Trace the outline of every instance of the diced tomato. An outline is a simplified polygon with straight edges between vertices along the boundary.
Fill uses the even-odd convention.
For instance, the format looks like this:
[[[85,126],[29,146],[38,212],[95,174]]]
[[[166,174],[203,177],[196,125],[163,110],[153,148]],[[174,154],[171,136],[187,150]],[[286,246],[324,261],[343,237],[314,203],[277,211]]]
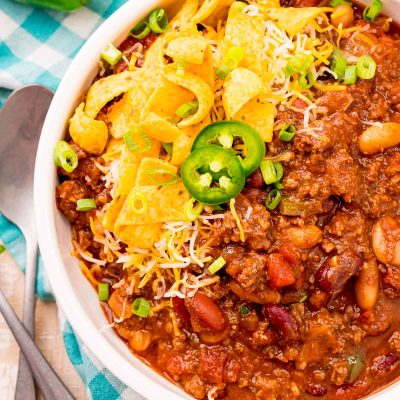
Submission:
[[[288,244],[282,244],[279,248],[279,252],[282,256],[285,261],[291,266],[297,266],[300,261],[300,256],[297,250],[292,246],[286,245]]]
[[[267,263],[268,276],[270,281],[271,287],[275,289],[280,289],[284,287],[292,285],[295,281],[295,277],[291,268],[286,262],[283,258],[281,254],[277,253],[273,253],[268,256]]]
[[[218,384],[222,383],[224,375],[224,369],[227,359],[227,354],[226,350],[222,347],[218,346],[207,348],[202,348],[200,356],[200,375],[207,383]]]

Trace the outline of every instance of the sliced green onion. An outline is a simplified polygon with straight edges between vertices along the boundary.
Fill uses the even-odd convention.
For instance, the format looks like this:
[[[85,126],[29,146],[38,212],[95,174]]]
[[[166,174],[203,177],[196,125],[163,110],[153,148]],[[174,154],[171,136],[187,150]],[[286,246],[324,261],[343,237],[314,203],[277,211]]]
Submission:
[[[291,141],[293,138],[295,134],[295,127],[292,125],[285,124],[280,130],[278,136],[280,140],[285,141]]]
[[[73,149],[67,142],[63,141],[59,141],[56,145],[54,149],[53,155],[54,161],[56,165],[62,168],[67,172],[72,172],[78,165],[78,157]]]
[[[360,57],[357,61],[356,68],[357,72],[357,76],[362,79],[371,79],[375,76],[376,70],[376,64],[372,57],[371,57],[367,55]]]
[[[273,184],[274,188],[280,190],[284,188],[284,186],[281,182],[277,182]]]
[[[248,6],[248,4],[244,2],[240,1],[236,1],[232,4],[232,8],[233,7],[239,10],[243,10],[244,8]]]
[[[288,77],[292,76],[293,74],[300,73],[305,74],[312,65],[314,61],[314,57],[310,54],[301,53],[297,53],[297,54],[289,58],[286,66],[284,69],[285,76]]]
[[[274,210],[277,206],[279,203],[281,199],[281,193],[278,189],[274,189],[270,191],[266,200],[265,205],[269,210]]]
[[[251,309],[246,305],[242,305],[239,310],[239,313],[241,317],[243,317],[251,312]]]
[[[123,136],[123,140],[128,149],[133,152],[145,152],[151,149],[152,146],[150,138],[140,129],[137,129],[137,132],[143,140],[144,144],[141,147],[137,144],[132,136],[132,132],[128,132]]]
[[[147,211],[148,207],[148,200],[144,193],[139,190],[135,190],[134,192],[130,194],[129,201],[129,205],[131,209],[131,210],[134,214],[139,215],[143,214]]]
[[[151,32],[151,30],[148,22],[146,21],[141,21],[132,29],[130,33],[135,39],[142,40],[146,38]]]
[[[188,102],[181,105],[176,111],[176,115],[180,117],[181,118],[187,118],[193,115],[197,112],[199,108],[199,104],[198,100],[194,100],[189,102]]]
[[[179,179],[177,174],[169,170],[160,168],[161,169],[148,169],[145,171],[146,173],[154,184],[160,186],[165,186],[177,183]],[[168,180],[163,181],[158,180],[153,176],[156,175],[169,175],[172,177]]]
[[[336,49],[335,48],[333,55],[331,66],[332,71],[337,75],[337,79],[340,80],[343,78],[347,64],[347,60],[343,57],[341,56],[340,52]]]
[[[164,149],[168,155],[172,155],[173,143],[168,143],[162,142],[162,145]]]
[[[260,165],[260,169],[264,180],[266,184],[271,184],[277,182],[278,182],[277,176],[277,172],[275,167],[275,163],[270,160],[263,160]]]
[[[108,301],[109,297],[109,284],[107,283],[103,283],[103,282],[98,284],[98,297],[100,301]]]
[[[226,260],[221,256],[214,261],[212,263],[208,268],[208,270],[211,274],[215,274],[217,272],[226,264]]]
[[[276,173],[276,178],[278,182],[282,179],[283,175],[283,167],[281,163],[279,162],[275,162],[273,163]]]
[[[357,66],[353,65],[345,68],[344,79],[344,83],[347,85],[351,85],[356,83],[357,79],[357,74],[356,67]]]
[[[353,383],[359,376],[363,370],[365,366],[365,354],[361,352],[348,356],[347,360],[348,364],[348,375],[347,380],[349,383]]]
[[[132,313],[141,317],[145,318],[149,316],[150,314],[151,309],[150,302],[147,300],[143,298],[139,297],[140,298],[136,298],[132,304],[131,309]]]
[[[0,246],[0,254],[4,252],[6,249],[6,248],[2,243]]]
[[[168,28],[168,18],[164,9],[156,9],[151,12],[151,13],[149,17],[149,26],[152,31],[159,34],[166,32]]]
[[[226,54],[223,58],[220,66],[216,70],[216,75],[223,81],[229,73],[229,72],[238,67],[244,56],[244,51],[239,47],[234,46],[229,48]]]
[[[310,72],[306,73],[308,74],[301,74],[299,77],[299,84],[301,88],[305,90],[310,88],[315,84],[315,80],[314,75]]]
[[[228,131],[230,130],[222,130],[222,131],[217,137],[217,139],[224,148],[231,148],[233,144],[233,135]]]
[[[351,6],[353,5],[352,2],[345,0],[331,0],[329,3],[330,6],[335,8],[341,5],[347,5]]]
[[[122,56],[122,52],[116,48],[113,44],[109,43],[107,45],[101,54],[101,57],[107,62],[111,65],[113,66],[120,60]]]
[[[77,205],[76,210],[79,211],[89,211],[97,208],[96,203],[94,199],[78,199],[76,203]]]
[[[381,11],[383,6],[381,1],[379,0],[374,0],[371,5],[365,8],[363,12],[363,17],[366,21],[370,22],[374,22],[377,17]]]
[[[203,210],[204,209],[204,205],[203,204],[199,202],[195,207],[194,204],[197,200],[193,198],[192,198],[186,203],[185,207],[184,212],[186,218],[190,221],[196,221]]]

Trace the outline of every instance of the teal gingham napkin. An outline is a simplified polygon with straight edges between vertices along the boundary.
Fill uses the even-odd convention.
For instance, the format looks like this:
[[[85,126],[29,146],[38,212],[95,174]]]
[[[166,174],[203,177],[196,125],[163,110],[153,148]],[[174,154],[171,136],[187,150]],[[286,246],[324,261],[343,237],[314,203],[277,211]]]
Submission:
[[[126,0],[93,0],[86,6],[71,14],[67,14],[24,6],[8,0],[0,0],[0,108],[11,91],[29,83],[40,83],[54,90],[56,89],[70,62],[87,38],[103,20],[123,4]],[[102,366],[75,334],[70,325],[61,315],[61,325],[63,338],[67,354],[81,377],[86,387],[89,399],[98,400],[145,400],[121,382]],[[16,262],[23,268],[25,264],[25,241],[21,231],[0,213],[0,239],[15,258]],[[53,300],[51,289],[45,276],[40,256],[38,262],[38,277],[36,285],[37,295],[44,300]]]

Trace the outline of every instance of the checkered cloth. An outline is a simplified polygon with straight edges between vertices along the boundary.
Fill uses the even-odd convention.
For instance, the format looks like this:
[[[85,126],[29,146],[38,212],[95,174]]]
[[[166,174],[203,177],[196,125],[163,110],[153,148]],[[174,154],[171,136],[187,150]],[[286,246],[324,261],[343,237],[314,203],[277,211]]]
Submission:
[[[74,13],[68,14],[31,8],[6,0],[0,0],[0,107],[11,91],[29,83],[42,83],[55,91],[70,62],[87,38],[100,23],[125,2],[125,0],[96,0]],[[60,319],[63,337],[67,354],[80,375],[87,389],[88,397],[94,400],[144,400],[140,395],[129,389],[100,364],[75,334],[70,325],[61,314]],[[25,241],[20,230],[0,213],[0,239],[21,267],[25,267]],[[51,289],[43,272],[42,264],[39,257],[38,268],[37,293],[40,298],[47,300],[52,299]]]

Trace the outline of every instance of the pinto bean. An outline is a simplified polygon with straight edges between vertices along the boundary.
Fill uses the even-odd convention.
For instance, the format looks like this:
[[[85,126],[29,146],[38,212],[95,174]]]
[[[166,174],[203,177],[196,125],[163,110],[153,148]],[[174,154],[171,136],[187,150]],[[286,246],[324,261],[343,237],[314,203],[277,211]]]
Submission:
[[[380,262],[387,264],[400,265],[400,220],[387,216],[382,218],[373,226],[372,233],[372,247],[375,255]]]
[[[286,308],[280,305],[271,305],[273,304],[264,306],[264,313],[269,320],[272,326],[283,336],[290,341],[296,341],[299,337],[299,332],[297,324],[294,318]]]
[[[201,324],[214,331],[221,331],[225,330],[228,326],[228,320],[226,316],[219,306],[211,299],[205,294],[201,292],[197,292],[194,297],[186,299],[186,304],[189,312],[191,316],[198,320]]]
[[[316,281],[319,287],[324,291],[328,293],[332,293],[342,288],[350,278],[358,273],[362,265],[362,261],[360,257],[350,252],[346,252],[332,257],[325,261],[316,273]]]
[[[313,247],[322,241],[322,232],[317,226],[311,225],[306,225],[302,227],[290,227],[283,230],[280,239],[283,241],[288,241],[298,248],[303,249],[309,249]]]
[[[355,291],[357,302],[361,309],[365,310],[372,309],[375,305],[377,301],[379,292],[379,272],[377,264],[375,259],[369,261],[364,263],[358,276],[355,285]]]
[[[129,340],[129,344],[132,349],[137,352],[142,352],[148,349],[152,341],[152,336],[150,332],[146,330],[140,330],[135,332]]]
[[[359,145],[360,151],[364,154],[370,155],[376,153],[381,152],[390,147],[400,144],[400,123],[390,122],[386,122],[379,126],[371,126],[365,130],[363,132],[359,138]]]

